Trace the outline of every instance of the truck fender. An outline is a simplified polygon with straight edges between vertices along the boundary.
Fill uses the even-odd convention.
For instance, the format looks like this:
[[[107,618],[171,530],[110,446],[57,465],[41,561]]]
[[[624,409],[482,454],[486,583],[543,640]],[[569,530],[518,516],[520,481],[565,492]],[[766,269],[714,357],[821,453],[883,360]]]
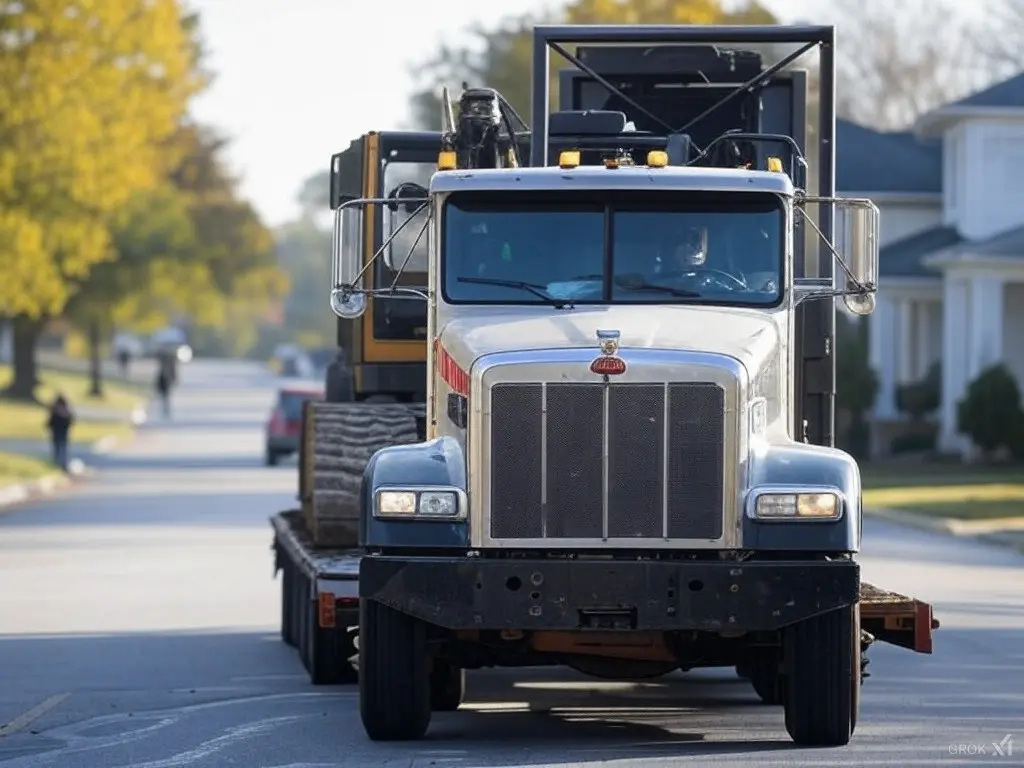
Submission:
[[[374,500],[377,491],[383,488],[434,488],[459,490],[465,500],[467,489],[466,462],[461,444],[454,437],[442,436],[422,443],[391,446],[377,451],[371,458],[364,471],[361,492],[360,540],[364,547],[468,547],[468,520],[448,521],[415,519],[383,520],[374,516]]]
[[[840,449],[796,442],[766,446],[751,452],[748,468],[748,487],[743,499],[742,522],[743,546],[766,549],[808,550],[823,552],[858,552],[861,540],[862,496],[859,466],[852,456]],[[765,486],[796,489],[804,487],[837,489],[843,496],[842,516],[836,521],[756,521],[748,515],[748,503],[756,490]]]

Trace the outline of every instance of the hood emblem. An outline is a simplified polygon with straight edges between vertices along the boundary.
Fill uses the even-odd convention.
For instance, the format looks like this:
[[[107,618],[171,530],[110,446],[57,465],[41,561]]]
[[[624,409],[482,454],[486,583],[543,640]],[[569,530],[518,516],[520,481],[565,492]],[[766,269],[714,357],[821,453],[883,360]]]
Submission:
[[[593,373],[605,376],[623,374],[626,369],[626,362],[617,356],[619,348],[620,334],[619,330],[598,330],[596,334],[602,355],[593,360],[589,367]]]

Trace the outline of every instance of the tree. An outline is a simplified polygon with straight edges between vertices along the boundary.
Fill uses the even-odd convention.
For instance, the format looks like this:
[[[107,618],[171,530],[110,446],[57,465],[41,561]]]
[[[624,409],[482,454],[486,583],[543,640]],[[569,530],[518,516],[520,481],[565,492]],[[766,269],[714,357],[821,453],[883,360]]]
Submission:
[[[150,331],[186,316],[202,338],[220,354],[240,354],[253,344],[258,324],[270,305],[283,296],[286,286],[276,265],[272,237],[251,205],[237,196],[237,182],[229,173],[221,156],[227,141],[210,127],[185,122],[167,144],[167,156],[175,161],[159,189],[137,195],[112,223],[114,258],[94,267],[68,305],[68,314],[88,333],[95,394],[101,394],[101,342],[112,326]]]
[[[44,0],[28,0],[5,6],[0,25],[0,197],[0,274],[0,315],[14,318],[14,377],[6,395],[32,399],[36,382],[34,343],[43,320],[63,310],[76,281],[84,280],[92,266],[111,257],[108,217],[127,203],[136,192],[155,187],[162,172],[161,141],[172,133],[195,85],[190,67],[193,56],[176,0],[104,0],[86,5]]]
[[[151,192],[136,194],[111,221],[113,257],[91,268],[86,279],[80,283],[65,307],[65,315],[87,333],[90,358],[91,396],[102,397],[102,340],[113,325],[154,330],[166,322],[171,312],[184,310],[185,297],[192,297],[197,286],[191,275],[181,273],[196,260],[197,238],[186,200],[179,191],[166,184]],[[173,303],[173,297],[183,297],[183,302]]]
[[[1007,77],[1019,74],[1024,66],[1024,0],[991,0],[987,4],[986,12],[983,21],[975,25],[972,44],[979,52],[981,58],[987,67],[1000,76]]]
[[[870,127],[886,130],[906,130],[924,112],[959,98],[992,82],[995,62],[1002,48],[986,48],[982,42],[980,25],[961,13],[953,0],[905,0],[899,3],[873,3],[860,0],[831,0],[819,21],[837,25],[837,110],[840,116]],[[999,0],[1005,3],[1023,5],[1017,0]]]
[[[532,28],[539,23],[561,22],[571,24],[711,24],[771,24],[777,21],[768,9],[757,2],[750,2],[735,10],[726,10],[718,0],[574,0],[560,15],[527,15],[504,19],[493,27],[475,26],[469,30],[476,40],[462,47],[443,46],[433,58],[416,66],[412,73],[422,81],[422,88],[413,96],[412,118],[417,127],[427,130],[439,130],[441,123],[440,88],[445,85],[456,90],[466,81],[472,86],[493,87],[502,93],[526,120],[530,113],[530,74],[532,67]],[[563,65],[553,64],[551,94],[557,93],[557,70]]]
[[[325,283],[331,267],[329,261],[332,234],[317,227],[312,217],[304,216],[281,227],[277,231],[277,250],[280,267],[289,275],[291,291],[284,308],[284,324],[289,334],[296,342],[305,346],[333,346],[336,332],[335,317],[328,307]]]

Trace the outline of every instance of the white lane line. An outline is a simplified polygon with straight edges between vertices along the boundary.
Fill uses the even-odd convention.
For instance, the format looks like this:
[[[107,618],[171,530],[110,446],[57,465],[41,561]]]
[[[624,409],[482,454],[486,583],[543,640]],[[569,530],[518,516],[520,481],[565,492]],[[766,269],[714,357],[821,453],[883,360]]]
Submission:
[[[31,723],[57,706],[70,696],[70,693],[63,693],[53,695],[15,718],[4,725],[0,729],[0,737],[5,737],[10,735],[19,731]]]

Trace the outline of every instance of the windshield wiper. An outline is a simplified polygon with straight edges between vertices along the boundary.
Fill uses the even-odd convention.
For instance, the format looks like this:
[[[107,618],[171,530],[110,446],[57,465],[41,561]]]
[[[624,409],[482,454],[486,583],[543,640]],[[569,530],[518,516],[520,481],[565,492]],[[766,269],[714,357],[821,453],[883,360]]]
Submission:
[[[656,291],[670,294],[677,297],[686,298],[699,298],[704,294],[690,290],[677,288],[665,285],[657,284],[646,282],[635,282],[616,280],[616,285],[625,289],[641,291]]]
[[[456,282],[491,285],[519,289],[529,292],[542,299],[557,309],[567,308],[571,310],[574,306],[573,301],[557,298],[547,292],[544,286],[519,281],[490,278],[466,277],[458,277]]]

